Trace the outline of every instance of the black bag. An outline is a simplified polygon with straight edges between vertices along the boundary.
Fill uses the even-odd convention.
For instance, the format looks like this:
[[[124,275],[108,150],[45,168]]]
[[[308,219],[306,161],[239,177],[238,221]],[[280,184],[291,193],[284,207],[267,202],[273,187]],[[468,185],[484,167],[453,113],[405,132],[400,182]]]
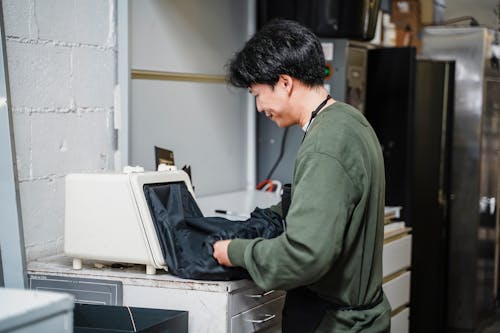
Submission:
[[[234,221],[219,217],[204,217],[198,206],[183,182],[162,184],[150,184],[144,185],[144,192],[153,220],[166,264],[170,273],[183,278],[209,280],[227,280],[249,278],[248,272],[244,269],[239,267],[226,267],[218,264],[213,257],[213,243],[218,240],[239,238],[250,239],[259,237],[266,238],[274,238],[283,232],[282,218],[277,214],[269,209],[255,209],[247,221]]]

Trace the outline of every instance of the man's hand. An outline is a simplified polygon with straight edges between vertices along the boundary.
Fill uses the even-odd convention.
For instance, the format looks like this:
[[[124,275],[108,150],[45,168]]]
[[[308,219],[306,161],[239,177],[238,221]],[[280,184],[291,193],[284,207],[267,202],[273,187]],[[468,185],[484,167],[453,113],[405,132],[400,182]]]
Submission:
[[[229,259],[228,254],[228,247],[231,240],[222,240],[214,243],[213,248],[214,251],[213,256],[217,261],[220,265],[228,266],[229,267],[233,266]]]

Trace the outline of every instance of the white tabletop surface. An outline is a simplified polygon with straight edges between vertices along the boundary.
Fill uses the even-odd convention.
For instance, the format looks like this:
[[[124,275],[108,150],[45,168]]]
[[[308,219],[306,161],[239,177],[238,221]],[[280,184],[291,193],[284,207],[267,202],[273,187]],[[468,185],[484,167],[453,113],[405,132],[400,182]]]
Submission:
[[[58,255],[29,262],[27,266],[27,272],[31,275],[53,275],[80,278],[86,278],[110,280],[116,280],[120,281],[125,285],[150,286],[179,289],[197,290],[219,292],[231,292],[240,289],[254,286],[254,283],[250,280],[217,281],[197,280],[183,279],[172,275],[167,272],[158,269],[155,275],[146,275],[144,265],[127,264],[125,268],[112,268],[107,264],[99,263],[104,265],[96,265],[96,261],[93,260],[83,261],[83,266],[81,270],[76,270],[72,268],[72,259],[62,255]]]
[[[205,217],[206,216],[221,216],[229,219],[240,220],[250,217],[250,213],[257,207],[262,208],[267,208],[279,202],[281,198],[278,193],[255,190],[241,190],[243,191],[238,191],[215,195],[206,196],[197,198],[196,200]],[[234,213],[229,215],[216,213],[215,209],[230,211]]]

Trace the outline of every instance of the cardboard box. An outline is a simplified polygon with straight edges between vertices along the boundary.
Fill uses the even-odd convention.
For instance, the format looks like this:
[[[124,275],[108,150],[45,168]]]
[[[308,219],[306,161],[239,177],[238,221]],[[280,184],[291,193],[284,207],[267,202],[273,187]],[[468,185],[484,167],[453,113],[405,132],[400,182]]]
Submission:
[[[412,0],[396,0],[392,2],[392,8],[391,21],[396,25],[396,46],[415,46],[419,52],[421,45],[420,37],[421,23],[420,2]]]

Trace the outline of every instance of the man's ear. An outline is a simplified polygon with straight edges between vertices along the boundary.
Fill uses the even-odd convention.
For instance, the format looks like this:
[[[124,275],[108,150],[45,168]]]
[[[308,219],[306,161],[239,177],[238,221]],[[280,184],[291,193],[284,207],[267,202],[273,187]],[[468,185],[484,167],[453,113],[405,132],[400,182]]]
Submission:
[[[293,89],[294,81],[294,79],[290,76],[285,74],[281,74],[278,82],[287,92],[290,95]]]

